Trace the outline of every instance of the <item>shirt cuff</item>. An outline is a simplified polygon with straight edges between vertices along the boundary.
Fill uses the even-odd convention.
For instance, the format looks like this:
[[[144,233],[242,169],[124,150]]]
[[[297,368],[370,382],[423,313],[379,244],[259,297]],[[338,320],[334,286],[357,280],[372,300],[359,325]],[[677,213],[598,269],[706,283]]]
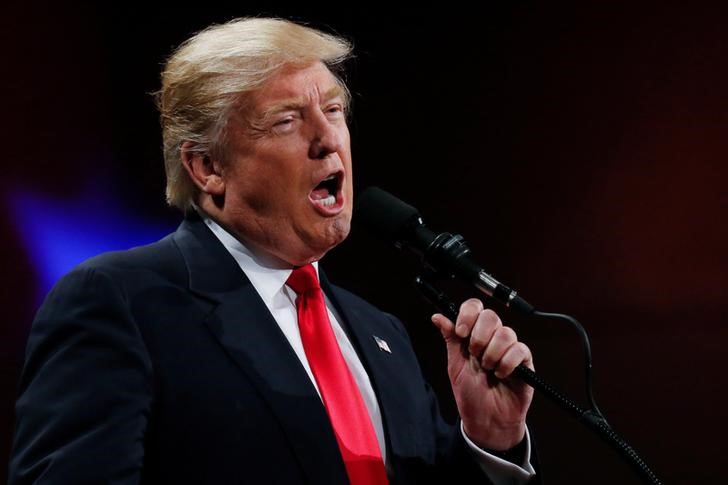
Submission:
[[[465,432],[461,420],[460,425],[460,431],[473,456],[483,471],[493,483],[495,485],[521,485],[526,483],[535,475],[535,471],[530,462],[531,448],[529,431],[527,427],[525,432],[526,448],[524,458],[524,462],[518,465],[502,459],[485,451],[479,447],[469,438]]]

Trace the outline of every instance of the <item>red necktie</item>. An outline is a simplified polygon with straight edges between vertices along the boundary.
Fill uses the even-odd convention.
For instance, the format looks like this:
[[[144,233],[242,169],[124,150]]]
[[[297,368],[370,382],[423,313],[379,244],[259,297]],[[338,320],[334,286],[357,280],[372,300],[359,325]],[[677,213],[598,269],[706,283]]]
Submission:
[[[299,327],[304,350],[335,433],[346,468],[350,483],[354,485],[382,485],[388,483],[379,445],[371,420],[358,387],[344,359],[331,327],[315,268],[310,264],[294,270],[288,279],[286,284],[297,293],[296,303]]]

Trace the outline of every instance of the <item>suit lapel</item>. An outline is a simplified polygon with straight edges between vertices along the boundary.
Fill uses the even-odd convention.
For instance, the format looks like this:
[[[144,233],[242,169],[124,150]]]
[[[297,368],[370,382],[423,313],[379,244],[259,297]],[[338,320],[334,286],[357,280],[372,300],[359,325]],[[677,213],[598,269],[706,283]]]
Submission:
[[[204,322],[218,340],[224,350],[249,378],[278,419],[285,434],[299,461],[302,470],[311,483],[346,483],[346,473],[331,426],[321,401],[306,372],[277,324],[252,285],[234,259],[198,217],[192,216],[185,221],[174,236],[187,264],[191,291],[212,302],[215,307]]]
[[[422,426],[415,420],[412,410],[407,407],[411,401],[405,398],[412,380],[402,373],[403,365],[400,359],[411,354],[411,348],[397,348],[395,342],[402,342],[402,337],[393,325],[382,324],[382,314],[378,312],[376,318],[362,311],[361,304],[351,300],[351,296],[347,295],[329,283],[324,273],[320,270],[321,286],[339,313],[352,343],[369,376],[380,406],[388,443],[388,450],[394,455],[405,457],[416,456],[421,453],[422,441],[420,437]],[[380,347],[375,337],[385,341],[392,346],[389,353]]]

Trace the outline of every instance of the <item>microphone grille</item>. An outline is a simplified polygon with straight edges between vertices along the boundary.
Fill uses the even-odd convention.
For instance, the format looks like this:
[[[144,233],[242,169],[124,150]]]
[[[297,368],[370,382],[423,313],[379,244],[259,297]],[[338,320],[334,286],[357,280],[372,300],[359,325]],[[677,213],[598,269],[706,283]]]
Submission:
[[[418,222],[420,216],[418,210],[387,192],[377,187],[369,187],[362,192],[355,203],[353,219],[354,223],[382,236],[395,240]]]

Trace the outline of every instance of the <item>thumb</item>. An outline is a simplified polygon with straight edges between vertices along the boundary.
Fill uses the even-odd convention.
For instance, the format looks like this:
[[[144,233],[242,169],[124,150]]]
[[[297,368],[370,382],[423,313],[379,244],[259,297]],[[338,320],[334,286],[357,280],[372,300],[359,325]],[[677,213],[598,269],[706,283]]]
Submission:
[[[432,315],[431,319],[433,323],[440,331],[446,343],[448,354],[450,354],[454,351],[460,354],[461,340],[455,333],[455,324],[450,319],[439,313]]]

